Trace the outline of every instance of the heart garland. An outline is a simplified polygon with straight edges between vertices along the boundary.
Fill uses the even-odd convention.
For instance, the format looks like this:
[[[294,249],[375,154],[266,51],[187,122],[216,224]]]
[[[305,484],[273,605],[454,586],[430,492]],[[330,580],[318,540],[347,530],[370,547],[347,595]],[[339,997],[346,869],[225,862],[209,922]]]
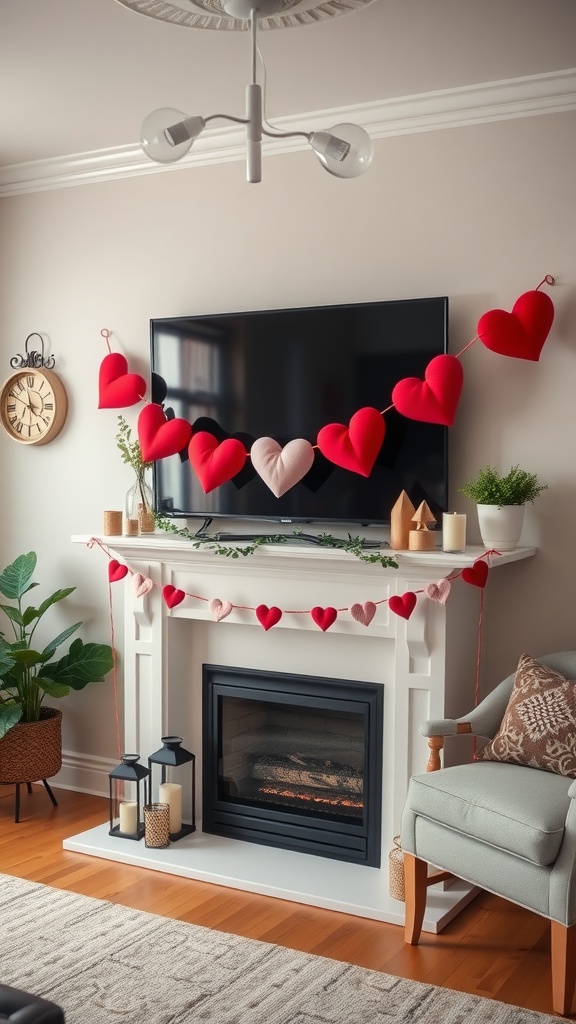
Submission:
[[[183,601],[186,595],[185,592],[168,583],[162,589],[162,596],[168,608],[171,609],[175,607]]]
[[[283,612],[276,606],[269,607],[261,603],[255,610],[258,620],[263,627],[265,631],[267,631],[280,621]]]
[[[332,607],[324,607],[316,606],[311,609],[310,615],[317,626],[324,632],[329,629],[332,624],[336,621],[337,615],[337,610]]]
[[[388,603],[390,608],[394,613],[407,620],[409,619],[417,603],[417,595],[413,592],[407,592],[402,595],[394,595],[389,598]]]
[[[231,602],[227,601],[223,601],[218,598],[210,600],[209,607],[210,611],[215,621],[219,622],[226,618],[231,613],[233,606]]]
[[[489,564],[485,559],[499,552],[490,549],[480,558],[475,560],[472,566],[464,568],[460,574],[464,582],[482,589],[486,586],[489,572]],[[417,604],[417,593],[409,591],[401,595],[392,595],[387,601],[390,611],[405,619],[409,619]],[[431,600],[445,605],[451,589],[452,579],[447,577],[425,586],[423,593]],[[314,606],[309,613],[315,624],[325,633],[337,619],[338,610],[333,607]],[[266,631],[278,623],[284,614],[279,607],[260,604],[254,609],[257,619]],[[355,603],[348,609],[353,619],[365,626],[369,625],[377,611],[377,605],[370,600],[363,604]],[[175,607],[188,596],[201,600],[208,600],[193,594],[188,594],[172,585],[165,585],[162,589],[162,596],[169,610]],[[215,621],[219,622],[228,617],[235,606],[229,601],[215,598],[209,601],[210,611]],[[109,557],[108,580],[115,583],[125,577],[129,571],[127,566]],[[154,582],[140,573],[133,573],[133,580],[136,596],[143,596],[154,588]],[[89,547],[96,543],[93,538]],[[101,543],[97,542],[106,551]]]
[[[304,439],[295,439],[291,441],[282,448],[272,437],[262,437],[254,441],[250,451],[250,456],[255,470],[276,497],[280,497],[302,479],[311,468],[314,462],[314,451],[310,442]]]
[[[233,438],[228,438],[219,443],[216,437],[205,431],[200,431],[192,436],[188,448],[190,461],[206,494],[229,480],[241,471],[246,461],[247,455],[245,448],[241,441]]]
[[[154,585],[151,579],[143,576],[141,573],[135,573],[133,580],[136,598],[144,596],[152,590]]]
[[[480,588],[484,588],[486,584],[488,576],[488,566],[486,562],[482,560],[476,560],[471,567],[467,567],[462,570],[462,577],[463,581]]]
[[[399,413],[410,419],[449,426],[453,425],[463,383],[463,370],[460,362],[455,356],[439,355],[432,359],[426,368],[424,381],[414,378],[406,378],[397,383],[392,391],[392,401]]]
[[[99,399],[98,408],[120,408],[134,405],[143,399],[147,389],[146,381],[139,375],[128,372],[128,364],[126,359],[121,353],[109,353],[102,361],[99,372]]]
[[[128,572],[127,566],[120,563],[117,560],[113,559],[109,561],[108,570],[108,577],[110,582],[117,582],[126,576]]]
[[[385,434],[385,424],[382,414],[374,408],[366,407],[361,409],[352,416],[347,427],[343,424],[335,423],[322,427],[317,436],[318,448],[327,459],[341,467],[369,478],[383,442]]]
[[[430,599],[439,603],[445,604],[450,592],[451,584],[447,577],[435,583],[432,583],[427,585],[424,590],[425,595]]]
[[[350,612],[355,621],[357,621],[367,627],[373,619],[377,609],[375,603],[368,601],[362,605],[358,603],[353,604],[350,609]]]
[[[554,307],[551,299],[547,294],[538,290],[531,290],[518,297],[510,313],[500,309],[490,310],[481,317],[477,326],[477,334],[479,339],[489,350],[502,355],[534,361],[538,361],[544,344],[550,331],[554,317]]]
[[[192,433],[192,428],[189,422],[181,418],[174,417],[168,420],[160,404],[148,403],[141,411],[138,418],[138,434],[143,462],[151,462],[177,454],[185,448],[189,441]]]

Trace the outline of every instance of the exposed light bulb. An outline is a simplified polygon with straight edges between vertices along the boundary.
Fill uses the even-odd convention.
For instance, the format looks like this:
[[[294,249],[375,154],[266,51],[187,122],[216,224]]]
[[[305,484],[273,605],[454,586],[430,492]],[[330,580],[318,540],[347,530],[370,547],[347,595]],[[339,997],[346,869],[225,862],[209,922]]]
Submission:
[[[159,108],[148,115],[145,119],[141,128],[140,141],[144,152],[153,160],[160,163],[170,163],[179,161],[190,149],[194,140],[200,133],[205,125],[204,119],[196,116],[190,116],[173,108]]]
[[[341,178],[350,178],[359,176],[367,170],[373,160],[373,143],[367,132],[359,126],[351,123],[341,123],[332,127],[327,131],[310,133],[309,144],[317,155],[322,164],[329,173]]]

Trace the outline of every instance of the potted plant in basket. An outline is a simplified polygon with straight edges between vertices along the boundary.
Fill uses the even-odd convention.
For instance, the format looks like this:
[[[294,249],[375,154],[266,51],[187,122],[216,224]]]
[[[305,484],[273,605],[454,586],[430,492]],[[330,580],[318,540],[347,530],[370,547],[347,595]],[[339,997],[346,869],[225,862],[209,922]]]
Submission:
[[[526,503],[532,503],[548,486],[539,482],[536,474],[520,469],[519,465],[515,465],[503,476],[494,467],[487,465],[479,470],[475,477],[469,478],[458,491],[477,503],[479,527],[483,543],[488,548],[503,550],[510,550],[516,547],[520,537]]]
[[[44,705],[45,697],[62,698],[72,690],[81,690],[91,682],[102,680],[113,666],[113,650],[108,644],[86,643],[79,638],[74,639],[65,654],[56,658],[56,651],[82,626],[81,621],[69,626],[41,650],[34,649],[32,642],[36,628],[48,609],[67,598],[77,588],[73,587],[56,590],[36,607],[23,601],[25,596],[39,585],[32,580],[38,557],[33,551],[19,556],[0,573],[0,594],[13,603],[0,605],[12,633],[0,632],[0,783],[32,782],[47,778],[57,773],[61,766],[61,711]]]

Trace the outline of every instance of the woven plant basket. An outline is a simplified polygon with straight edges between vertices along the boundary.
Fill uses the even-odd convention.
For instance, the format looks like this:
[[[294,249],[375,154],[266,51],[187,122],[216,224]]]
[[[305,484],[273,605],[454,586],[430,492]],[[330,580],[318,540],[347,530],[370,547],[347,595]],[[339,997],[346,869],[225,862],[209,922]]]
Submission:
[[[28,723],[17,723],[0,741],[0,784],[8,784],[34,782],[52,777],[59,772],[62,764],[62,750],[61,733],[62,711],[48,707],[41,709],[40,721]]]
[[[404,861],[404,856],[400,842],[400,835],[393,838],[394,847],[389,854],[389,894],[394,898],[401,901],[405,901]]]

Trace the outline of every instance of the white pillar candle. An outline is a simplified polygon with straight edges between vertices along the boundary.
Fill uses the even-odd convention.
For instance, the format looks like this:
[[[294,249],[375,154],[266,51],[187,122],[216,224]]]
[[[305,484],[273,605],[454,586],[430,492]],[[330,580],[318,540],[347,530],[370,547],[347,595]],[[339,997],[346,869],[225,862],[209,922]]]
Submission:
[[[182,786],[174,783],[164,783],[159,786],[159,802],[168,803],[170,810],[170,833],[173,834],[179,832],[182,826]]]
[[[466,545],[466,514],[448,513],[443,513],[443,550],[446,552],[461,552],[465,551]]]
[[[131,834],[137,833],[137,801],[122,801],[119,806],[119,828],[121,832]]]

